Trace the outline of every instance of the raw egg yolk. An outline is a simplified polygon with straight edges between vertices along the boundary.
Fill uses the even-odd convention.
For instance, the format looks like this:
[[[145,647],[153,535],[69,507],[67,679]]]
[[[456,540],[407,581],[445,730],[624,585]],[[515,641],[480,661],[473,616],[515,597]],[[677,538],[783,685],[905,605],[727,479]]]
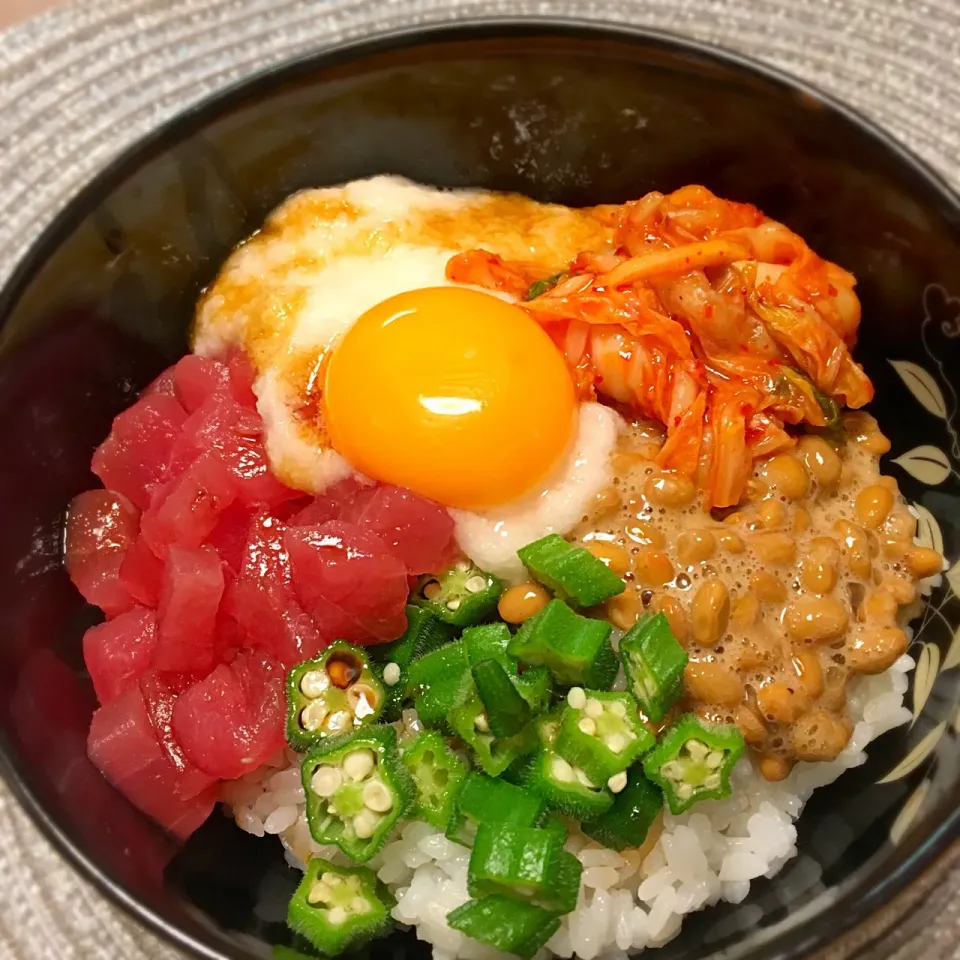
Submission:
[[[518,307],[476,289],[439,287],[416,290],[389,298],[366,312],[343,337],[330,356],[325,379],[324,410],[331,444],[359,471],[375,479],[405,487],[448,506],[475,510],[517,500],[557,467],[571,441],[575,423],[575,394],[565,359],[541,327]]]

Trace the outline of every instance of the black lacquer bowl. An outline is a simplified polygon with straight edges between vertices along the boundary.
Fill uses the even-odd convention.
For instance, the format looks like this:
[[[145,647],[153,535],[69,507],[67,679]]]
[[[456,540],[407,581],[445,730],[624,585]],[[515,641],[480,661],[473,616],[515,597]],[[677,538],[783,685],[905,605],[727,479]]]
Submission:
[[[755,203],[857,275],[865,313],[858,354],[878,388],[873,411],[894,443],[886,465],[920,513],[922,535],[952,560],[960,553],[960,448],[956,399],[960,365],[960,201],[921,163],[849,110],[756,64],[676,40],[632,30],[572,23],[488,22],[394,34],[325,52],[257,76],[180,117],[120,159],[75,198],[30,254],[3,295],[0,311],[0,684],[2,772],[49,838],[90,878],[149,925],[204,957],[265,957],[286,939],[283,908],[296,879],[276,841],[254,839],[217,815],[180,850],[109,787],[85,758],[84,743],[94,698],[80,658],[80,637],[92,618],[59,566],[61,515],[71,496],[95,483],[87,464],[113,418],[153,376],[184,351],[193,304],[233,245],[257,228],[268,211],[294,190],[387,172],[446,187],[491,187],[573,205],[622,200],[699,181],[723,196]],[[805,957],[869,915],[924,871],[958,834],[960,611],[960,566],[933,595],[910,650],[918,662],[908,699],[916,719],[872,745],[869,762],[814,796],[800,822],[799,855],[773,880],[757,882],[747,902],[695,914],[661,958]],[[411,933],[372,946],[372,955],[428,955]]]

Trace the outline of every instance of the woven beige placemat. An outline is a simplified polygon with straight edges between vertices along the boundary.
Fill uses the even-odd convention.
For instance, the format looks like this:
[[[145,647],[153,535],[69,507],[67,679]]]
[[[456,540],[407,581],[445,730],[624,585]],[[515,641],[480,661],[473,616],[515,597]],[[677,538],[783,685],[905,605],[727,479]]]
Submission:
[[[898,136],[955,184],[960,184],[960,0],[503,0],[84,0],[75,2],[0,35],[0,282],[46,222],[110,157],[181,108],[234,79],[278,59],[380,28],[483,14],[556,13],[645,24],[718,43],[776,64],[850,102]],[[0,782],[0,959],[5,960],[175,960],[179,955],[113,908],[65,865],[37,832]],[[908,896],[915,903],[905,917],[899,912],[882,916],[850,946],[862,960],[953,960],[960,957],[960,868],[947,865]]]

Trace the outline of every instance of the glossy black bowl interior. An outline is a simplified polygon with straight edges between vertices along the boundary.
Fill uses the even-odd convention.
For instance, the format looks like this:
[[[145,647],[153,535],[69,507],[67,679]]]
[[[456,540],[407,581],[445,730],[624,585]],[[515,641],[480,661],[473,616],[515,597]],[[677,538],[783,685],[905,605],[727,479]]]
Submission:
[[[754,203],[800,232],[819,252],[856,272],[865,315],[860,355],[879,388],[875,411],[900,453],[921,443],[948,448],[950,420],[920,406],[887,359],[907,359],[929,367],[935,355],[960,384],[956,334],[960,285],[960,216],[956,199],[909,155],[845,110],[749,63],[662,37],[580,24],[487,23],[395,35],[324,53],[253,79],[174,122],[117,162],[74,201],[29,256],[2,299],[0,342],[0,716],[5,775],[60,850],[141,917],[206,957],[261,957],[284,940],[283,906],[295,882],[277,841],[245,836],[218,814],[180,850],[106,785],[85,758],[84,739],[94,701],[80,656],[80,636],[94,616],[70,586],[59,564],[61,512],[72,495],[94,484],[87,463],[113,417],[153,375],[184,351],[192,305],[232,246],[256,228],[270,209],[294,190],[387,172],[442,186],[513,190],[568,205],[613,202],[698,181],[724,196]],[[800,855],[773,882],[759,882],[744,905],[719,907],[689,919],[682,935],[660,954],[665,959],[716,956],[801,956],[864,916],[919,872],[956,833],[958,780],[954,726],[958,670],[941,670],[915,724],[874,744],[869,762],[814,798],[800,824]],[[937,516],[948,556],[960,547],[957,476],[930,487],[890,464],[907,495]],[[924,642],[938,646],[937,666],[950,664],[948,645],[960,605],[938,592],[941,614],[925,626]],[[937,746],[916,769],[881,786],[875,783],[927,737]],[[398,933],[371,953],[426,956],[425,946]],[[891,844],[890,827],[918,785],[924,794],[908,830],[902,817]]]

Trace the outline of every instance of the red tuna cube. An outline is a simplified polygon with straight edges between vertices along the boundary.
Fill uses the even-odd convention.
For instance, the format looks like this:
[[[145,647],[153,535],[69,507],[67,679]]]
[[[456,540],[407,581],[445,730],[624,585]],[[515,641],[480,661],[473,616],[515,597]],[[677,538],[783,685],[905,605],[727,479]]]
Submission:
[[[407,572],[403,562],[393,554],[379,537],[355,525],[341,521],[332,521],[318,526],[292,527],[285,532],[284,541],[289,556],[294,588],[302,606],[311,615],[321,634],[328,642],[337,639],[360,643],[386,642],[398,638],[407,626],[404,611],[408,593]]]
[[[133,606],[133,598],[119,576],[120,566],[138,531],[139,510],[125,497],[109,490],[91,490],[80,494],[72,501],[68,513],[65,541],[65,565],[70,578],[87,601],[101,608],[107,616],[115,616],[128,610]]]
[[[230,664],[220,664],[211,674],[179,696],[173,708],[172,731],[186,758],[210,775],[222,779],[234,779],[252,771],[268,760],[284,746],[285,711],[284,669],[264,654],[252,651],[241,651]]]
[[[158,557],[173,543],[197,547],[211,534],[223,512],[235,498],[237,489],[230,472],[216,451],[210,451],[194,461],[177,477],[164,485],[142,517],[141,532]]]
[[[172,722],[174,706],[180,694],[200,679],[195,677],[190,684],[180,687],[184,675],[162,675],[155,671],[149,671],[140,678],[139,685],[157,739],[178,774],[175,787],[178,795],[186,801],[205,792],[217,782],[216,778],[207,774],[186,758],[173,733]]]
[[[159,559],[141,534],[125,553],[119,571],[119,577],[122,585],[139,604],[153,608],[158,606],[163,582],[164,572],[163,561]]]
[[[377,488],[371,481],[363,481],[351,476],[333,485],[314,498],[289,519],[290,526],[315,526],[334,520],[343,519],[344,515],[361,496]]]
[[[121,493],[142,510],[149,505],[152,490],[164,479],[174,444],[186,419],[186,413],[174,397],[161,393],[153,393],[142,398],[115,419],[109,436],[94,453],[91,468],[107,488]]]
[[[159,670],[188,673],[201,673],[212,668],[217,659],[216,624],[219,604],[224,588],[224,578],[220,559],[209,545],[197,548],[174,545],[169,550],[158,612],[159,628],[152,666]]]
[[[321,638],[311,617],[303,610],[293,590],[288,556],[283,541],[285,525],[270,514],[262,513],[252,522],[244,554],[243,565],[237,580],[229,585],[224,598],[223,610],[238,624],[247,645],[262,649],[288,667],[316,655],[326,644]]]
[[[210,395],[185,422],[183,432],[173,448],[171,469],[175,473],[205,451],[216,451],[230,472],[240,497],[247,504],[264,503],[275,505],[302,495],[280,482],[271,472],[263,441],[263,423],[256,410],[245,408],[229,393],[221,392]]]
[[[142,674],[149,669],[157,639],[157,619],[154,611],[143,607],[136,607],[112,620],[88,629],[83,638],[84,661],[101,705],[107,703],[137,683]]]
[[[182,406],[190,413],[196,410],[213,394],[230,392],[230,371],[226,364],[190,353],[181,359],[173,369],[173,380],[175,393]]]
[[[213,789],[186,800],[180,794],[181,775],[157,739],[140,687],[134,686],[93,713],[88,740],[88,756],[106,779],[142,811],[176,836],[185,839],[203,823],[212,811],[216,801]]]
[[[354,502],[344,510],[343,518],[377,535],[406,566],[408,573],[415,575],[442,571],[457,555],[453,520],[448,511],[436,502],[422,497],[405,488],[387,484],[383,484],[361,492]]]

